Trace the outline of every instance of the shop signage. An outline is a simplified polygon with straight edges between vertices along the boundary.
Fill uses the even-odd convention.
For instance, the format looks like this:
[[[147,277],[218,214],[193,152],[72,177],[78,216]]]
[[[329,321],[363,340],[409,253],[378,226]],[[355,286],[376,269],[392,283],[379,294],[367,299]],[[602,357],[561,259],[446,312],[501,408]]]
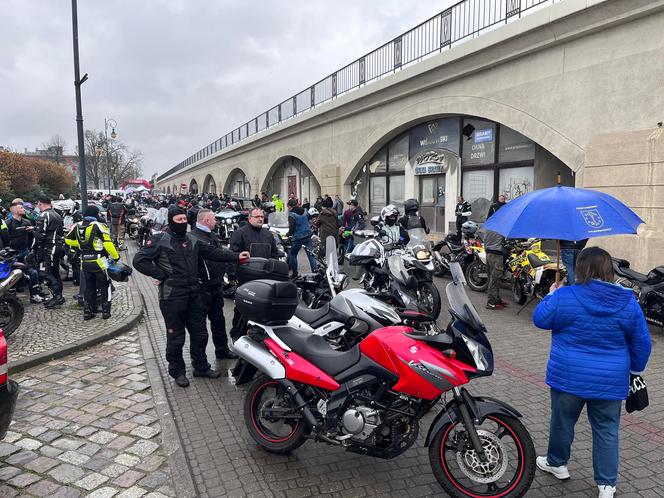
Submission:
[[[414,169],[414,175],[427,175],[444,174],[447,168],[445,161],[445,155],[443,151],[437,150],[429,150],[418,155],[413,159]]]
[[[443,148],[458,154],[459,150],[460,128],[459,129],[460,120],[457,118],[443,118],[418,125],[410,130],[410,136],[409,153],[410,157],[416,157],[421,153],[438,148]]]
[[[492,142],[493,140],[493,129],[489,128],[489,129],[476,130],[475,133],[475,143]]]

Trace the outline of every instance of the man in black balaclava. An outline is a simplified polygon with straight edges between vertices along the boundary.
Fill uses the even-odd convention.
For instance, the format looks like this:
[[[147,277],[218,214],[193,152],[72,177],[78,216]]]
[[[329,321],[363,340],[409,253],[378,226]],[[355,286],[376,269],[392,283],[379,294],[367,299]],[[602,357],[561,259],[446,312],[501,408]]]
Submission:
[[[212,369],[207,360],[206,351],[208,336],[206,326],[206,311],[201,299],[201,285],[198,277],[199,257],[220,262],[246,262],[250,256],[248,252],[235,253],[202,243],[187,233],[187,215],[183,209],[176,207],[168,211],[168,230],[152,236],[134,257],[133,265],[136,270],[154,279],[159,288],[160,306],[167,330],[166,356],[169,366],[169,374],[180,387],[187,387],[189,383],[182,354],[185,338],[185,327],[188,331],[190,338],[190,351],[195,377],[218,378],[220,373]]]

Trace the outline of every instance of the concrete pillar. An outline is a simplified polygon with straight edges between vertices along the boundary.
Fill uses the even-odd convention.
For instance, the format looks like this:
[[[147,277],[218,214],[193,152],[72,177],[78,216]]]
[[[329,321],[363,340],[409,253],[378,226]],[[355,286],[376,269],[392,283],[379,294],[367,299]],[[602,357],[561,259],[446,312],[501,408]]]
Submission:
[[[597,135],[592,138],[586,150],[586,159],[582,174],[577,175],[577,187],[580,179],[584,188],[592,188],[606,192],[618,198],[637,213],[647,223],[639,228],[638,235],[629,235],[609,237],[595,239],[590,242],[606,249],[615,257],[627,259],[633,269],[646,273],[651,269],[664,263],[664,128],[649,129]]]

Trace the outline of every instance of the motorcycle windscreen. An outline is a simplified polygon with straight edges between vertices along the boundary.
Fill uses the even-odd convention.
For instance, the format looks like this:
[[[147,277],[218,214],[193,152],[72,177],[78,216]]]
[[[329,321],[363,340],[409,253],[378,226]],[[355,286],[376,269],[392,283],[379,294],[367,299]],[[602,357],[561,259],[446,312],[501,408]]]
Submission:
[[[396,281],[405,286],[406,286],[409,276],[406,270],[402,259],[400,255],[393,255],[388,258],[388,266],[391,274]]]
[[[336,279],[340,273],[339,268],[337,254],[337,247],[335,237],[329,235],[326,240],[326,260],[328,268],[333,278]]]
[[[288,218],[288,214],[282,211],[280,212],[273,212],[268,215],[268,226],[278,228],[289,228]]]
[[[459,263],[454,262],[450,264],[450,269],[452,280],[446,287],[446,293],[451,309],[463,320],[478,331],[482,331],[486,329],[480,317],[469,298],[465,290],[466,282],[463,272]]]
[[[409,241],[407,245],[408,248],[420,246],[423,246],[425,250],[430,250],[430,242],[426,240],[426,231],[422,228],[416,228],[414,229],[409,229],[408,232],[409,237]]]

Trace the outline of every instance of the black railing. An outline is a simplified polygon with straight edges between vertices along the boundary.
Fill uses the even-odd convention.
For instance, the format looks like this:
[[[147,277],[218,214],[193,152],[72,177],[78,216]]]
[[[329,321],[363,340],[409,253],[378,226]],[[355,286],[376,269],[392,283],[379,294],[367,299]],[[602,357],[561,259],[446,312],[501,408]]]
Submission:
[[[245,139],[310,110],[341,95],[351,91],[431,55],[449,48],[453,45],[504,24],[536,7],[562,0],[463,0],[358,59],[254,118],[195,153],[160,176],[157,180],[162,180],[171,175]]]

